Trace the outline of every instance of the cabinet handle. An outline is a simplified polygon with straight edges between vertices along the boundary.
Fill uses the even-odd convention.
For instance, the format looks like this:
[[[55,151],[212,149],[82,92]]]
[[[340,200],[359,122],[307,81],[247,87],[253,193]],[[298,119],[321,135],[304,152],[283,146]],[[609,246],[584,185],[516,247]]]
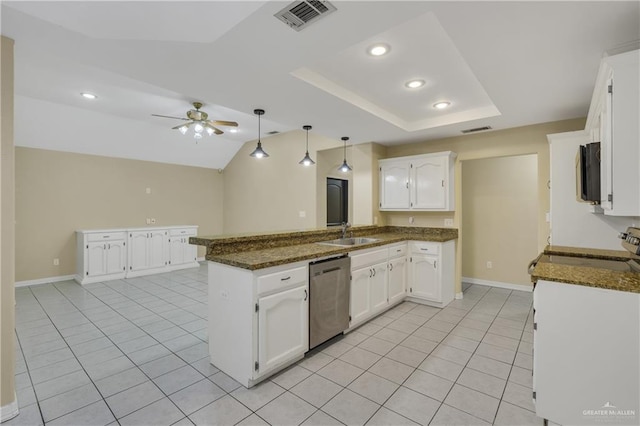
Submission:
[[[446,186],[445,185],[445,184],[444,180],[440,181],[442,182],[442,187]]]
[[[401,249],[397,249],[396,252],[401,252],[402,250]]]
[[[425,251],[429,251],[429,249],[427,248],[420,248],[420,250]]]
[[[369,275],[370,279],[373,275],[371,274],[373,274],[371,269],[369,271],[370,273],[370,277]]]
[[[305,294],[304,301],[307,301],[308,295],[308,293],[306,289],[304,290]]]
[[[436,267],[437,261],[434,260],[434,269],[437,269],[437,265]]]
[[[409,187],[409,183],[407,180],[406,185],[407,190]]]
[[[389,267],[390,271],[394,270],[393,269],[393,264],[391,263],[390,262]]]
[[[286,281],[290,279],[292,277],[289,276],[285,278],[281,278],[281,281]]]
[[[104,244],[104,248],[106,251],[107,247],[107,244]]]
[[[373,271],[373,275],[375,278],[376,273],[376,269],[375,268],[371,271]]]

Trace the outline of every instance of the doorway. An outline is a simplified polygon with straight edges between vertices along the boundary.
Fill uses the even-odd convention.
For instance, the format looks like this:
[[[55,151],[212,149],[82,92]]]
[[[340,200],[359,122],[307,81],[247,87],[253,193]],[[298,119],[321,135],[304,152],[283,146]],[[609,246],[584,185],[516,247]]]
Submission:
[[[333,226],[348,222],[348,181],[346,180],[333,178],[327,178],[326,192],[327,198],[327,226]]]

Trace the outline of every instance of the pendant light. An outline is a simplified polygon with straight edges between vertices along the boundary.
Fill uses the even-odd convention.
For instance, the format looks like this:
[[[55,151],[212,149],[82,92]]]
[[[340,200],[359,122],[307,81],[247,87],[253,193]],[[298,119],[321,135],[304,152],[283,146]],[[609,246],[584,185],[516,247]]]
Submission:
[[[254,114],[258,116],[258,140],[256,149],[250,154],[251,157],[258,158],[265,158],[270,156],[262,149],[262,147],[260,139],[260,116],[264,115],[265,111],[262,109],[254,109]]]
[[[345,173],[348,172],[352,171],[352,169],[347,162],[346,157],[346,143],[349,139],[349,137],[343,137],[340,139],[344,141],[344,159],[343,164],[337,169],[340,171]]]
[[[308,146],[308,134],[310,129],[311,131],[312,127],[312,126],[308,125],[304,125],[303,128],[306,132],[306,152],[304,158],[298,163],[300,164],[307,167],[315,164],[315,163],[311,158],[309,155]]]

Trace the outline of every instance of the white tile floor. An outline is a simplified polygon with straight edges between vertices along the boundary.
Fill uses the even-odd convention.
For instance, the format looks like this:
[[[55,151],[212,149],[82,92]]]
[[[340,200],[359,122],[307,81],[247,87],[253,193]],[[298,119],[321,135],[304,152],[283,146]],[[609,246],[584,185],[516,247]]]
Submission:
[[[131,279],[80,286],[71,281],[16,289],[16,328],[17,353],[16,384],[21,414],[6,425],[64,424],[71,425],[188,425],[192,424],[247,425],[415,425],[475,425],[486,424],[517,425],[541,425],[531,401],[532,336],[531,293],[467,285],[463,297],[442,310],[406,302],[311,355],[285,371],[248,391],[208,362],[206,267]]]

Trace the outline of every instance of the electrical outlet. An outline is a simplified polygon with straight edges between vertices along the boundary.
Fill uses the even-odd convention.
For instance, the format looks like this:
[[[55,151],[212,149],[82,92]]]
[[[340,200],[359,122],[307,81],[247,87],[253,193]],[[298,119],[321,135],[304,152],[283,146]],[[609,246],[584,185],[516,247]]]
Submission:
[[[414,217],[412,216],[410,216],[408,220],[409,222],[409,224],[414,224]]]
[[[58,258],[54,258],[56,259],[53,259],[53,265],[55,266],[59,266],[60,263]]]
[[[452,227],[454,224],[453,219],[449,218],[445,218],[444,221],[444,226]]]
[[[375,216],[373,218],[373,224],[376,225],[378,224],[378,218],[379,217]]]
[[[146,194],[151,194],[152,192],[150,187],[147,187],[146,190]]]
[[[492,269],[492,261],[487,261],[486,264],[486,268],[488,269]]]
[[[156,219],[155,218],[151,218],[150,221],[151,224],[155,224],[156,223]]]
[[[151,220],[150,218],[146,218],[146,223],[147,225],[151,224]]]
[[[299,211],[299,218],[305,218],[306,216],[306,211]]]

